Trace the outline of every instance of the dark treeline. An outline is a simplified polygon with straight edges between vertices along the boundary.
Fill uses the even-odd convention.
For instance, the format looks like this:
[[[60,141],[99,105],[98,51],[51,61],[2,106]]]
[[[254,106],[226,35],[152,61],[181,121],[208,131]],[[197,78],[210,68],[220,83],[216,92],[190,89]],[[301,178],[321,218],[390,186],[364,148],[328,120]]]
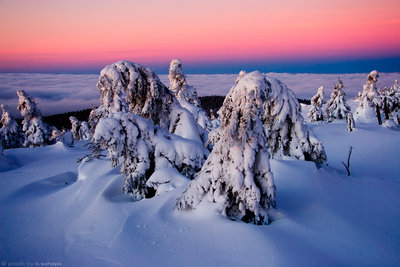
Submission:
[[[85,110],[76,111],[60,114],[53,115],[44,117],[43,120],[48,124],[55,127],[60,130],[64,129],[71,130],[71,124],[69,119],[70,115],[75,117],[81,121],[88,121],[89,114],[92,109],[83,109]],[[201,106],[207,113],[210,117],[210,110],[214,110],[214,115],[221,107],[226,96],[211,95],[213,96],[200,96],[199,98],[201,102]],[[310,100],[306,99],[298,99],[299,102],[305,104],[310,105]]]

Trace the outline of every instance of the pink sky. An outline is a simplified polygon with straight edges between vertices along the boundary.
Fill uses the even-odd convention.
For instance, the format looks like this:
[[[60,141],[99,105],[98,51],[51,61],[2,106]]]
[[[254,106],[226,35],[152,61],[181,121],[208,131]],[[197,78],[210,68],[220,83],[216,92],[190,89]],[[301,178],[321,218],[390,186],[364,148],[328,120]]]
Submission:
[[[147,0],[139,1],[117,0],[112,1],[98,0],[89,1],[77,0],[0,0],[0,69],[4,70],[16,68],[22,65],[35,68],[63,65],[68,66],[98,64],[107,64],[124,58],[143,64],[162,62],[168,62],[173,58],[194,62],[202,62],[210,60],[239,60],[307,58],[333,57],[400,56],[400,0],[353,0],[319,1],[315,0],[289,1],[248,0],[244,1],[212,0],[195,1],[185,0]]]

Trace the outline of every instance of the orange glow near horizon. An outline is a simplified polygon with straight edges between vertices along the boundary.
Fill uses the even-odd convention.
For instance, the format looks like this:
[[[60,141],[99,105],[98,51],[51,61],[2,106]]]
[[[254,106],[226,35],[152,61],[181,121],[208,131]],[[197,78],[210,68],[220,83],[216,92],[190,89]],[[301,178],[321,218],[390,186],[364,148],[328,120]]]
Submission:
[[[0,4],[0,31],[2,38],[0,45],[0,68],[4,69],[8,66],[25,64],[39,67],[60,64],[70,65],[79,64],[97,64],[124,59],[134,59],[137,63],[164,62],[176,58],[193,61],[222,60],[238,60],[308,58],[348,56],[400,56],[400,1],[384,0],[379,2],[368,0],[343,1],[326,1],[308,0],[297,3],[286,0],[276,2],[261,0],[235,1],[220,0],[216,1],[207,0],[194,2],[182,0],[164,1],[159,0],[131,1],[126,0],[110,1],[101,0],[93,1],[72,0],[68,1],[40,0],[2,0]]]

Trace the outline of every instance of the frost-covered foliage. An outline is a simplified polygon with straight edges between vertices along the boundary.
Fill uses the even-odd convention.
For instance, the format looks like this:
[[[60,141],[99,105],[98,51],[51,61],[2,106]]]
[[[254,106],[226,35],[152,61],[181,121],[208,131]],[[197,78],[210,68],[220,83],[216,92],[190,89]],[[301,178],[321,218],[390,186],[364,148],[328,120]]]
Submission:
[[[398,123],[396,124],[400,125],[400,87],[398,82],[397,79],[394,83],[394,85],[389,88],[387,88],[379,89],[379,97],[380,107],[384,114],[385,121],[389,121],[387,120],[393,121],[393,123],[389,122],[385,122],[385,127],[394,128],[395,128],[393,124],[394,123]]]
[[[346,114],[347,130],[351,132],[352,131],[355,129],[355,123],[353,118],[353,114],[351,112],[347,112]]]
[[[361,122],[371,122],[376,120],[376,106],[379,105],[378,92],[376,86],[377,80],[379,76],[378,72],[375,70],[371,71],[367,77],[367,82],[363,87],[363,91],[359,99],[359,105],[354,115],[354,120]]]
[[[71,132],[74,140],[80,140],[82,139],[80,131],[81,123],[76,117],[72,116],[70,116],[69,119],[71,123],[72,129],[71,127]]]
[[[130,112],[130,105],[127,100],[126,87],[117,85],[124,81],[120,80],[115,86],[103,86],[107,76],[102,75],[98,85],[102,96],[102,106],[105,116],[100,118],[96,125],[92,140],[93,145],[92,149],[94,158],[99,156],[102,149],[107,149],[112,166],[117,166],[122,158],[121,171],[124,175],[124,184],[123,191],[130,194],[136,199],[140,199],[144,197],[150,197],[156,193],[159,185],[155,182],[148,185],[147,182],[151,177],[154,172],[162,168],[175,168],[181,173],[189,177],[193,177],[194,173],[200,169],[208,155],[208,151],[203,146],[201,142],[186,139],[170,133],[163,128],[159,127],[153,125],[153,121],[143,118]]]
[[[126,61],[122,61],[106,66],[101,72],[97,87],[101,95],[100,100],[101,105],[90,113],[89,125],[92,132],[100,118],[107,117],[110,111],[121,111],[121,107],[113,103],[116,92],[120,92],[120,97],[125,99],[128,105],[129,111],[145,118],[152,120],[154,124],[165,128],[171,133],[178,135],[185,138],[200,142],[206,142],[207,136],[203,128],[198,125],[190,112],[182,107],[167,87],[161,82],[156,74],[150,69],[137,64]]]
[[[322,109],[324,95],[323,90],[323,86],[322,86],[318,88],[318,90],[317,94],[312,97],[311,100],[311,104],[312,106],[308,114],[308,118],[309,117],[311,122],[322,121],[324,120]]]
[[[338,81],[334,88],[330,99],[327,103],[326,112],[326,118],[329,123],[335,119],[342,119],[346,118],[346,114],[350,112],[351,112],[350,106],[347,104],[346,99],[346,95],[343,89],[344,87],[342,80],[338,77]]]
[[[42,116],[40,110],[39,110],[35,101],[33,98],[26,94],[25,90],[18,90],[17,92],[19,99],[18,109],[23,117],[22,126],[22,131],[25,136],[23,146],[28,147],[37,147],[47,145],[50,134],[49,128],[47,124],[42,121]]]
[[[200,106],[200,101],[197,96],[197,90],[192,86],[188,85],[182,68],[182,62],[178,59],[171,60],[169,72],[170,89],[175,95],[182,107],[183,107],[190,111],[199,125],[208,130],[212,129],[211,123],[206,113]]]
[[[83,122],[82,121],[79,129],[80,133],[80,135],[82,140],[89,140],[91,137],[89,128],[88,123],[89,122],[84,121]]]
[[[221,126],[209,136],[214,143],[214,147],[206,162],[196,177],[177,201],[175,208],[180,210],[195,209],[201,202],[206,200],[217,203],[220,210],[223,215],[233,219],[237,218],[247,222],[252,222],[256,224],[269,224],[269,217],[268,210],[275,206],[275,187],[272,173],[270,169],[267,139],[261,119],[266,112],[265,99],[269,98],[269,91],[264,89],[268,86],[266,79],[258,72],[247,75],[240,80],[237,85],[233,87],[227,96],[220,111]]]
[[[0,122],[2,127],[0,129],[0,143],[4,149],[21,147],[22,142],[22,137],[20,128],[18,124],[11,116],[8,111],[8,107],[4,105],[1,105],[2,112],[2,116]]]
[[[292,157],[302,160],[309,160],[320,164],[326,162],[326,157],[322,142],[315,137],[311,131],[309,131],[304,123],[304,119],[301,113],[301,107],[294,93],[283,83],[277,79],[266,76],[257,71],[247,74],[242,71],[237,80],[232,90],[244,90],[253,83],[257,83],[263,87],[258,89],[264,91],[262,99],[263,100],[264,112],[261,117],[266,134],[267,144],[270,154],[274,158]],[[234,100],[225,98],[225,101],[232,101]],[[246,82],[241,82],[244,77]]]

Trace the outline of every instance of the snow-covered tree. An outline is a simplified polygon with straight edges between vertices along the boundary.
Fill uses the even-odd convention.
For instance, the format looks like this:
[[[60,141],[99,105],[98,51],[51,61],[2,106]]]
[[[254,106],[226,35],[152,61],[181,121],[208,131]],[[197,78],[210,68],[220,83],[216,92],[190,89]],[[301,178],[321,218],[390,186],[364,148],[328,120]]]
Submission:
[[[90,132],[88,124],[86,121],[82,121],[79,129],[81,138],[83,139],[81,140],[89,140],[90,138]]]
[[[239,81],[229,92],[220,111],[221,126],[209,136],[214,143],[214,147],[209,157],[196,177],[177,201],[175,208],[180,210],[195,209],[203,200],[217,203],[220,211],[224,216],[258,224],[268,224],[270,220],[268,210],[275,206],[275,188],[273,175],[270,169],[267,139],[261,119],[266,112],[264,102],[269,96],[269,91],[265,89],[268,83],[260,73],[251,73]]]
[[[4,105],[1,105],[2,112],[2,116],[0,122],[2,126],[0,129],[0,143],[4,149],[15,148],[20,147],[22,144],[22,137],[20,128],[17,122],[13,119],[8,111],[8,107]]]
[[[376,106],[379,105],[378,92],[376,86],[377,80],[379,76],[378,72],[375,70],[371,71],[367,77],[367,82],[363,87],[363,91],[359,100],[360,102],[358,107],[354,115],[354,120],[361,122],[371,122],[376,120]]]
[[[200,106],[200,101],[197,96],[197,90],[192,86],[188,85],[182,67],[182,62],[178,59],[173,59],[170,64],[169,73],[170,89],[175,95],[181,105],[192,113],[197,123],[205,129],[210,130],[212,129],[211,123],[206,113]]]
[[[167,87],[161,82],[156,74],[150,69],[137,64],[126,61],[121,61],[110,65],[106,66],[101,72],[97,87],[101,94],[100,101],[101,105],[90,113],[89,125],[92,132],[100,118],[107,116],[109,111],[108,107],[113,100],[115,92],[120,91],[125,96],[129,111],[145,118],[152,120],[154,124],[162,127],[168,130],[169,132],[191,140],[205,143],[207,138],[207,134],[201,126],[197,124],[192,114],[187,110],[181,106],[175,97]]]
[[[80,130],[81,124],[81,123],[76,117],[72,116],[70,116],[69,119],[71,123],[71,131],[74,140],[81,140],[82,138]]]
[[[388,88],[378,89],[379,94],[379,98],[380,108],[384,114],[384,118],[386,127],[396,127],[395,123],[400,126],[400,89],[397,79],[392,87]]]
[[[143,114],[154,120],[146,119],[132,113],[131,110],[139,110],[139,106],[132,104],[136,97],[132,95],[132,90],[127,90],[128,86],[121,86],[129,80],[142,89],[141,93],[152,93],[157,94],[153,86],[161,86],[161,90],[168,89],[159,84],[153,75],[145,76],[149,79],[140,80],[134,75],[142,75],[142,71],[150,71],[132,63],[121,62],[122,65],[128,65],[127,69],[123,69],[122,66],[113,66],[102,71],[102,74],[97,85],[101,95],[101,108],[104,115],[98,119],[92,139],[92,145],[93,156],[97,157],[103,148],[107,150],[112,166],[117,166],[122,157],[121,172],[125,175],[123,191],[130,194],[136,199],[153,196],[157,191],[158,183],[154,182],[147,184],[154,172],[163,168],[173,168],[189,177],[193,177],[194,173],[200,169],[208,155],[208,151],[203,147],[202,143],[196,140],[191,140],[169,133],[165,128],[154,126],[152,120],[162,121],[167,114],[159,114],[158,119],[150,108],[154,107],[163,112],[170,107],[160,104],[157,99],[144,99],[151,107],[142,107]],[[144,90],[143,85],[138,86],[137,82],[148,82],[153,81]],[[173,96],[165,93],[164,98],[174,104]],[[132,68],[140,69],[140,72],[133,72]],[[121,70],[121,72],[112,70],[112,69]]]
[[[351,112],[347,112],[346,114],[347,130],[351,132],[352,131],[355,129],[355,123],[353,118],[353,114]]]
[[[334,88],[330,99],[327,103],[326,112],[326,118],[329,123],[335,119],[345,119],[347,113],[351,112],[350,106],[347,104],[346,99],[346,95],[343,89],[344,87],[342,80],[338,77],[338,81]]]
[[[292,157],[302,160],[310,160],[322,165],[326,160],[326,155],[322,143],[312,132],[308,130],[304,122],[304,118],[301,114],[301,107],[294,93],[283,83],[280,80],[261,74],[257,71],[247,74],[242,71],[238,78],[234,87],[235,90],[241,90],[243,86],[239,86],[241,79],[246,78],[246,81],[256,83],[262,86],[261,90],[265,91],[263,100],[264,112],[261,118],[266,133],[267,145],[269,149],[270,155],[274,158]],[[232,100],[225,98],[225,101],[232,101]]]
[[[31,97],[23,90],[18,90],[17,92],[19,99],[18,109],[23,117],[22,126],[22,131],[25,137],[24,141],[23,146],[28,147],[37,147],[47,145],[50,134],[49,128],[47,124],[42,121],[42,117],[41,113],[36,104],[35,100]]]
[[[323,90],[323,86],[322,86],[318,88],[318,91],[316,95],[314,95],[311,99],[311,106],[312,106],[308,114],[308,118],[309,117],[311,122],[322,121],[324,120],[322,109],[324,95]]]

